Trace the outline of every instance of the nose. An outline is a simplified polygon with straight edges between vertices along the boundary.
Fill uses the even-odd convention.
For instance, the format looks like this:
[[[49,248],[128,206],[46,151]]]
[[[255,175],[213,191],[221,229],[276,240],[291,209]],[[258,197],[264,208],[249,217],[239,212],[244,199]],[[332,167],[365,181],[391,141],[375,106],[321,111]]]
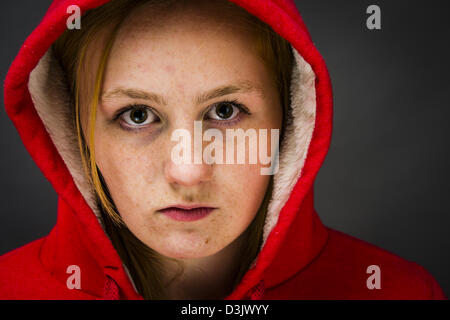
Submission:
[[[193,186],[201,184],[210,181],[212,174],[212,165],[206,164],[204,161],[200,164],[190,163],[192,164],[187,164],[183,163],[179,164],[176,163],[170,160],[166,163],[164,170],[166,179],[170,184],[176,185],[187,186]]]

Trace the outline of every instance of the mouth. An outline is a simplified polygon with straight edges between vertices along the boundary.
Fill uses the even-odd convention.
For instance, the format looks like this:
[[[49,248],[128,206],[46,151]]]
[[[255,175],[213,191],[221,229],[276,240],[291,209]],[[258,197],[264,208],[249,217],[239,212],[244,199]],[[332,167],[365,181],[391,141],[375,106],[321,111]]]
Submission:
[[[194,221],[199,220],[208,216],[212,211],[217,208],[207,206],[197,205],[186,206],[184,205],[177,205],[158,210],[157,212],[161,213],[170,218],[177,221]]]

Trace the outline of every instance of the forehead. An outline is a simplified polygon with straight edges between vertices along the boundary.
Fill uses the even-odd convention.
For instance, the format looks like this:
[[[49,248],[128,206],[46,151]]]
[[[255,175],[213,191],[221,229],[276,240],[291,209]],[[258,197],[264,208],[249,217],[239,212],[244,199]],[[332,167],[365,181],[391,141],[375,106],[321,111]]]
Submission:
[[[170,103],[192,98],[217,87],[244,82],[251,82],[253,86],[260,88],[266,99],[276,99],[277,91],[276,78],[270,65],[263,59],[257,41],[261,40],[262,34],[249,24],[249,14],[238,7],[219,8],[214,6],[176,7],[162,9],[147,5],[130,12],[117,31],[112,48],[107,59],[105,71],[101,79],[101,88],[100,97],[103,93],[119,88],[129,88],[154,92],[162,96],[168,97]],[[95,35],[94,41],[90,42],[87,49],[87,58],[83,63],[80,84],[80,97],[82,107],[93,96],[97,71],[111,31],[103,27]]]
[[[164,7],[148,4],[144,6],[135,8],[127,17],[121,26],[117,36],[114,51],[130,51],[145,48],[146,54],[159,53],[170,53],[174,55],[178,53],[188,59],[189,55],[198,52],[208,53],[208,49],[217,48],[215,54],[227,47],[233,46],[233,50],[252,51],[257,34],[250,27],[242,8],[225,6],[222,1],[198,2],[180,1],[172,5]],[[133,52],[138,55],[143,52]]]
[[[233,8],[220,12],[217,7],[210,5],[194,7],[175,6],[169,10],[147,5],[131,12],[121,26],[114,43],[109,59],[105,81],[105,87],[116,86],[127,86],[131,82],[138,82],[144,85],[150,83],[162,90],[169,84],[182,91],[186,83],[191,84],[208,81],[216,81],[230,82],[237,78],[243,78],[261,83],[267,78],[264,64],[256,51],[255,42],[256,37],[255,32],[245,25],[240,12]],[[175,83],[173,79],[183,79]]]
[[[227,24],[231,27],[242,27],[252,16],[243,9],[236,5],[226,0],[211,0],[183,1],[178,0],[176,1],[170,1],[155,3],[149,2],[145,4],[138,6],[131,10],[124,22],[122,29],[126,31],[146,31],[151,27],[164,30],[165,28],[181,27],[181,33],[184,28],[189,26],[200,29],[207,27],[213,27],[214,24],[219,25]]]

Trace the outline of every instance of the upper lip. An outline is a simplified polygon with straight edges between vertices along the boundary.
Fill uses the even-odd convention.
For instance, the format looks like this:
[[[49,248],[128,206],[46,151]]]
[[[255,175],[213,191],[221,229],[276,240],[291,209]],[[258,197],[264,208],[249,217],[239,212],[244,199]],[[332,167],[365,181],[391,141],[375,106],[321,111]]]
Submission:
[[[176,204],[174,205],[168,206],[160,209],[157,211],[160,211],[172,208],[176,208],[180,209],[189,210],[197,208],[208,208],[215,209],[215,207],[210,206],[202,204]]]

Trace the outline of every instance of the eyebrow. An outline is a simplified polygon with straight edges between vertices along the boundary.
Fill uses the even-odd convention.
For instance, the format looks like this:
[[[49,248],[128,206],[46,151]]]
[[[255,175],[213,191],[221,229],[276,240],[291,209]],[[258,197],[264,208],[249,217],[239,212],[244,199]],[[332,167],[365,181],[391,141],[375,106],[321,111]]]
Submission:
[[[162,105],[167,105],[166,100],[162,97],[158,95],[153,93],[147,92],[143,90],[131,88],[117,88],[109,91],[101,95],[101,100],[120,97],[128,97],[134,99],[139,99],[152,101]]]
[[[219,97],[235,93],[246,93],[256,91],[262,93],[261,89],[249,81],[242,81],[235,85],[228,85],[219,87],[211,90],[198,96],[197,96],[195,100],[196,104],[200,104],[213,99]]]
[[[252,92],[256,91],[262,94],[262,90],[256,85],[249,81],[242,81],[236,84],[221,86],[208,91],[199,95],[195,97],[194,102],[197,104],[201,104],[212,99],[231,94],[236,93],[245,93]],[[154,93],[145,91],[140,89],[130,88],[116,88],[102,94],[101,100],[106,99],[125,96],[134,99],[139,99],[151,101],[158,104],[166,106],[168,104],[164,97]]]

